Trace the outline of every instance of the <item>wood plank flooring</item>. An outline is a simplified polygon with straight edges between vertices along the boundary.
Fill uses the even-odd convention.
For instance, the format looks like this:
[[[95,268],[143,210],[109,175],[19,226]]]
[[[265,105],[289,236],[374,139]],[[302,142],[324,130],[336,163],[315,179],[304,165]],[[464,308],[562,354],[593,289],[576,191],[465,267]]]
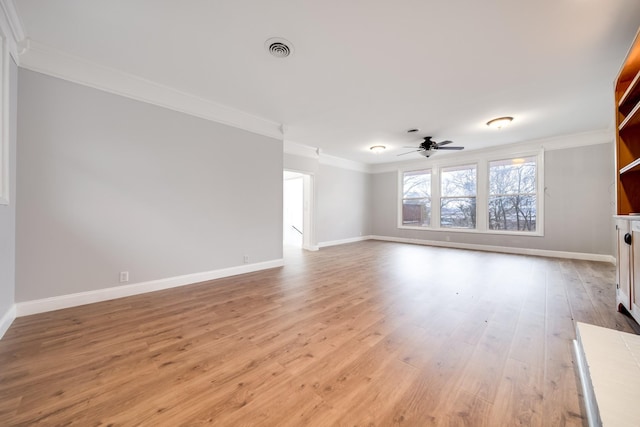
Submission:
[[[325,248],[318,252],[286,251],[285,267],[158,292],[16,319],[0,343],[0,426],[63,425],[170,426],[582,426],[586,424],[572,353],[575,320],[633,333],[630,319],[615,311],[615,270],[612,264],[477,252],[372,241]]]

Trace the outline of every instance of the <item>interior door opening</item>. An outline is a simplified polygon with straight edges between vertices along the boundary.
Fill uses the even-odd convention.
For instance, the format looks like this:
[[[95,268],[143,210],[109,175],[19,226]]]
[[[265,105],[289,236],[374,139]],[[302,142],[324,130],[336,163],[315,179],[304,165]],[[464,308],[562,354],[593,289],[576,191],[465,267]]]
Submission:
[[[291,171],[284,171],[283,176],[283,246],[287,248],[302,248],[308,250],[318,250],[314,243],[313,222],[313,177],[312,175]]]
[[[303,216],[304,204],[304,195],[303,176],[299,173],[284,171],[283,198],[283,244],[286,246],[292,246],[302,248],[303,244],[304,228]]]

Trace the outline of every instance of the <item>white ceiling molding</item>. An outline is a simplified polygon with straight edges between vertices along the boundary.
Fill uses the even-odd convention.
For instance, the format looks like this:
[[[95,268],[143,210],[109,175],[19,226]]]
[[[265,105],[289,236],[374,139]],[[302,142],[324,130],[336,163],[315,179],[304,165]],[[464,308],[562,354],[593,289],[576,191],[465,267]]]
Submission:
[[[317,159],[320,164],[366,173],[370,173],[370,165],[338,157],[325,154],[318,148],[305,145],[286,140],[285,139],[283,146],[284,153],[308,158]]]
[[[279,123],[246,113],[176,89],[92,62],[57,50],[32,40],[27,40],[26,48],[20,55],[20,66],[24,68],[108,92],[202,118],[282,140],[282,131]]]
[[[613,142],[615,137],[613,129],[606,129],[595,131],[570,135],[566,135],[538,140],[514,145],[518,146],[522,145],[535,144],[541,145],[547,151],[564,149],[609,143]]]
[[[25,34],[22,22],[18,14],[13,0],[0,0],[0,28],[4,37],[6,38],[7,47],[11,55],[17,64],[19,64],[19,55],[21,48],[21,44],[25,39]]]
[[[346,159],[325,154],[320,151],[319,163],[322,165],[326,165],[355,171],[365,173],[371,173],[371,165],[366,164]]]
[[[370,165],[370,173],[379,173],[394,172],[400,169],[414,166],[424,166],[442,161],[450,163],[452,161],[459,162],[472,161],[478,158],[507,155],[516,155],[523,152],[536,151],[540,149],[547,151],[558,150],[602,144],[613,143],[614,135],[611,129],[596,131],[542,139],[500,146],[454,153],[438,153],[438,155],[427,159],[422,158],[409,161]]]
[[[319,150],[318,148],[305,145],[301,144],[285,139],[283,143],[283,149],[284,153],[289,154],[316,159],[320,158],[319,157]]]

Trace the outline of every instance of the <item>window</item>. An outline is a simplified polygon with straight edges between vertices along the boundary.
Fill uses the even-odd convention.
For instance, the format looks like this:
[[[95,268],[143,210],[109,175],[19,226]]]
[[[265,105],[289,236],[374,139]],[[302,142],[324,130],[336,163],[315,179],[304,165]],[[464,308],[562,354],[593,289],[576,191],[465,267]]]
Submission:
[[[477,178],[477,169],[475,165],[466,165],[457,167],[443,168],[441,174],[440,220],[440,226],[443,228],[467,228],[472,229],[476,228],[476,200]]]
[[[429,160],[428,165],[419,165],[417,170],[406,169],[397,171],[397,227],[431,232],[505,234],[536,236],[544,236],[544,151],[538,148],[517,152],[506,150],[500,154],[493,151],[475,156],[467,156],[461,161],[456,157]]]
[[[422,170],[418,171],[404,172],[402,183],[402,225],[413,226],[429,226],[431,219],[431,170]]]
[[[489,190],[488,211],[489,229],[532,232],[536,232],[537,206],[537,173],[536,157],[532,156],[524,158],[515,158],[489,162]]]

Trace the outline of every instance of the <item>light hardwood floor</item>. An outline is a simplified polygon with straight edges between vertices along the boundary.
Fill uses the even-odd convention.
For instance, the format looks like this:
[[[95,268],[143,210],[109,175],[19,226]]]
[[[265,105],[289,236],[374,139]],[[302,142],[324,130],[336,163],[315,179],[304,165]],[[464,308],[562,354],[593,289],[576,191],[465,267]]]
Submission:
[[[287,251],[286,267],[153,293],[16,319],[0,343],[0,425],[99,425],[342,426],[542,426],[585,425],[572,351],[575,320],[633,333],[629,318],[615,311],[614,268],[612,264],[477,252],[369,241],[307,252]]]

